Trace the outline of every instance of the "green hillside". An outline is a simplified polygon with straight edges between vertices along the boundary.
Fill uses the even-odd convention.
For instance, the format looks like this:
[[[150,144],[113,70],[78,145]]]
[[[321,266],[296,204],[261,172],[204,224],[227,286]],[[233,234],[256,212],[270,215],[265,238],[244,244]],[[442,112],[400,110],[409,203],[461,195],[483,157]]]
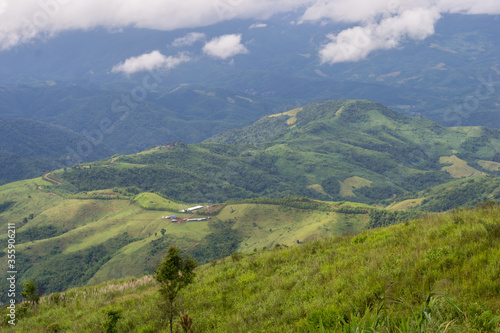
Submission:
[[[371,203],[419,191],[460,178],[485,175],[500,175],[496,165],[500,162],[500,131],[479,127],[444,128],[426,119],[405,116],[376,103],[360,100],[330,101],[264,117],[251,126],[217,135],[203,143],[190,145],[173,143],[138,154],[122,156],[116,159],[93,164],[91,168],[71,169],[59,176],[82,191],[97,190],[119,186],[136,186],[145,191],[154,191],[177,200],[188,202],[218,202],[264,196],[279,197],[290,195],[302,195],[322,200],[344,200]]]
[[[39,177],[43,172],[75,164],[75,160],[67,158],[72,155],[71,150],[76,151],[83,141],[91,145],[90,150],[85,146],[85,154],[81,154],[80,162],[99,160],[112,155],[112,151],[104,145],[100,144],[92,145],[88,138],[83,135],[63,127],[41,122],[24,119],[0,119],[0,173],[0,184],[21,179]]]
[[[482,202],[489,201],[500,201],[500,178],[491,176],[474,176],[472,177],[459,179],[443,184],[428,188],[418,192],[409,193],[392,200],[387,200],[388,209],[403,210],[411,208],[416,210],[437,212],[450,210],[458,206],[474,206]]]
[[[331,237],[288,247],[276,246],[226,258],[197,268],[195,281],[181,292],[178,303],[181,314],[188,313],[192,319],[195,332],[500,332],[500,327],[500,261],[500,205],[488,204],[475,209],[465,209],[432,216],[395,226],[367,231],[355,236]],[[45,297],[38,306],[20,311],[15,332],[59,331],[64,332],[100,331],[109,314],[118,312],[117,331],[122,332],[166,332],[164,309],[159,296],[157,285],[152,277],[146,276],[139,279],[116,280],[93,286],[82,287]],[[6,332],[15,331],[4,322],[3,327]]]
[[[57,185],[40,178],[0,186],[0,227],[7,228],[7,223],[16,223],[16,260],[19,267],[19,279],[36,279],[49,292],[60,291],[71,287],[102,282],[110,279],[141,275],[153,272],[167,247],[173,245],[190,254],[201,263],[224,257],[236,252],[246,252],[282,244],[291,245],[330,235],[357,234],[367,226],[371,207],[366,205],[330,202],[315,202],[305,198],[293,198],[274,200],[263,199],[246,202],[233,202],[211,206],[201,203],[204,207],[195,214],[178,212],[195,205],[174,201],[155,193],[139,193],[138,187],[118,188],[99,191],[71,193],[64,189],[68,185]],[[163,216],[176,215],[180,218],[202,218],[205,220],[174,223]],[[1,256],[5,259],[7,246],[7,233],[0,236]],[[0,286],[6,286],[3,278]]]

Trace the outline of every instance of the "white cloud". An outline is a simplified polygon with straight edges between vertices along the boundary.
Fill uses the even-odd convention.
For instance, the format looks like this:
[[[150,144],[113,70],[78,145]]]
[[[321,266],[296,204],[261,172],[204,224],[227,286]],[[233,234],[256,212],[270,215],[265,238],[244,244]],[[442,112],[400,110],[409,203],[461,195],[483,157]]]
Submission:
[[[203,48],[204,53],[216,58],[226,59],[234,56],[238,54],[243,54],[248,53],[248,49],[241,43],[241,34],[230,34],[214,38],[205,44]]]
[[[181,37],[176,39],[172,42],[172,46],[177,47],[190,46],[194,44],[194,43],[198,41],[203,40],[207,37],[204,33],[197,32],[193,32]]]
[[[359,58],[378,48],[397,46],[403,38],[418,38],[433,32],[429,25],[434,25],[441,15],[447,13],[476,14],[500,14],[500,0],[308,0],[122,0],[0,0],[0,50],[9,48],[21,43],[27,43],[37,38],[54,35],[62,31],[103,27],[118,31],[125,27],[133,27],[160,30],[172,30],[207,26],[223,21],[238,19],[253,19],[261,22],[278,13],[297,11],[304,12],[299,22],[346,22],[353,27],[331,37],[331,42],[325,46],[331,49],[336,45],[354,45],[349,40],[349,36],[360,29],[370,37],[370,47],[361,50],[348,60]],[[426,25],[420,30],[412,24],[403,22],[403,18],[409,18]],[[324,60],[330,63],[332,58],[342,59],[330,54]],[[188,39],[183,42],[188,43],[195,39]],[[328,51],[323,48],[322,53]]]
[[[313,4],[307,7],[300,21],[316,21],[327,20],[337,22],[360,23],[366,23],[375,21],[379,18],[385,18],[400,14],[409,10],[427,9],[428,10],[432,9],[442,13],[483,14],[500,14],[500,1],[496,0],[421,0],[417,1],[413,0],[330,0],[322,1],[318,0]]]
[[[112,68],[112,72],[116,73],[121,72],[128,75],[138,72],[143,71],[148,71],[162,69],[171,69],[177,66],[182,63],[190,60],[190,57],[185,54],[180,54],[176,57],[172,56],[165,56],[158,51],[156,49],[155,51],[135,57],[132,57],[117,65]]]
[[[8,5],[6,0],[0,0],[0,15],[6,10],[7,6]]]
[[[500,2],[497,0],[479,0],[475,1],[469,0],[438,0],[436,6],[436,7],[440,8],[442,12],[458,13],[469,14],[487,14],[496,15],[500,14]]]
[[[402,12],[400,15],[386,18],[377,23],[369,24],[365,26],[358,26],[344,30],[335,36],[331,34],[327,36],[331,41],[327,44],[323,46],[319,53],[322,63],[327,63],[331,64],[340,62],[353,61],[357,61],[366,58],[370,52],[379,49],[390,49],[398,46],[404,38],[414,39],[418,40],[426,38],[434,33],[434,26],[440,15],[438,11],[434,9],[413,9]]]
[[[299,23],[310,22],[337,22],[358,23],[359,25],[346,29],[337,34],[328,34],[330,42],[324,45],[319,52],[322,63],[334,64],[339,62],[356,61],[366,58],[372,52],[379,49],[387,49],[398,47],[404,39],[423,39],[433,34],[436,23],[443,13],[482,14],[500,14],[500,1],[496,0],[422,0],[418,1],[410,0],[332,0],[328,1],[318,1],[306,10]]]
[[[384,0],[352,0],[348,1],[319,1],[307,8],[300,22],[307,21],[319,21],[325,19],[338,22],[358,22],[366,20],[372,17],[377,13],[384,11],[390,11],[398,4]]]
[[[43,36],[50,36],[65,30],[90,29],[97,27],[103,27],[116,29],[122,27],[132,27],[154,29],[163,31],[207,26],[223,21],[235,19],[250,19],[265,20],[277,13],[296,9],[304,4],[304,0],[156,0],[46,0],[0,0],[0,8],[4,8],[4,12],[0,12],[0,49],[8,48],[20,43],[24,43]]]
[[[268,27],[267,26],[267,24],[263,23],[257,23],[250,25],[249,29],[262,28]]]

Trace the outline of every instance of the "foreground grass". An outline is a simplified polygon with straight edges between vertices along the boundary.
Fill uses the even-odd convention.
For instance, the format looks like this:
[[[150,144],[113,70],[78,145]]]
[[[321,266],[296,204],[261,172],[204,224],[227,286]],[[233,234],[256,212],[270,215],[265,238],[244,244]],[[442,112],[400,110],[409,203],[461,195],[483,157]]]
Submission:
[[[224,259],[197,268],[197,280],[183,291],[179,301],[180,311],[193,318],[195,332],[447,332],[500,332],[500,205],[491,205],[475,209],[464,209],[390,227],[367,231],[355,236],[327,238],[288,248],[278,247]],[[101,332],[109,310],[119,310],[118,332],[165,332],[162,306],[154,280],[148,276],[141,279],[114,281],[97,286],[72,289],[65,293],[48,296],[35,308],[28,308],[24,314],[18,309],[19,321],[15,329],[4,324],[3,329],[8,332]]]

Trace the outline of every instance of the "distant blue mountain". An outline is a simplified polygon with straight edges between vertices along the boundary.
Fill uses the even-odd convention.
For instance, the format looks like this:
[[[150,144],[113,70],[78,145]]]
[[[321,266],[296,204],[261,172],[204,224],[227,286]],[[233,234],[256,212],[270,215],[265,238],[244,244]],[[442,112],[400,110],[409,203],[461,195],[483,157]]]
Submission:
[[[158,88],[150,92],[141,107],[141,119],[146,119],[147,126],[138,121],[134,123],[139,133],[155,133],[158,128],[170,125],[182,130],[183,135],[170,136],[190,142],[198,142],[221,131],[250,124],[262,115],[317,100],[362,98],[379,102],[408,115],[423,116],[445,126],[482,125],[500,129],[500,73],[499,58],[500,50],[499,17],[483,15],[447,15],[436,25],[436,34],[422,41],[407,41],[400,48],[375,52],[366,59],[358,62],[321,65],[317,54],[328,33],[337,33],[346,27],[341,25],[303,24],[299,27],[289,22],[298,19],[292,15],[280,15],[268,20],[264,28],[249,29],[254,20],[231,21],[207,27],[166,32],[129,28],[116,33],[101,29],[65,32],[54,38],[25,45],[9,51],[0,52],[0,84],[16,98],[22,98],[14,103],[0,103],[0,118],[21,116],[64,126],[79,132],[99,121],[115,97],[130,93],[134,87],[141,86],[146,73],[137,73],[129,77],[111,72],[112,67],[130,57],[157,50],[166,55],[175,55],[186,50],[193,59],[168,72],[158,73],[162,80]],[[216,60],[202,53],[202,42],[183,48],[171,46],[173,40],[194,31],[205,33],[208,39],[225,34],[242,34],[242,41],[250,52],[227,60]],[[155,144],[169,136],[153,134],[143,143],[118,141],[110,146],[126,151],[141,149],[148,144]],[[199,126],[178,126],[179,121],[192,121],[196,119],[203,123],[220,122],[217,126],[210,125],[201,131]],[[231,101],[238,95],[255,100],[256,104],[236,105]],[[71,100],[64,96],[72,89],[81,89],[82,94],[91,94]],[[194,90],[210,92],[220,91],[217,95],[201,95]],[[229,113],[234,108],[240,108],[239,112]],[[92,103],[81,101],[93,97]],[[157,119],[150,111],[162,116]],[[80,118],[71,115],[80,112]]]

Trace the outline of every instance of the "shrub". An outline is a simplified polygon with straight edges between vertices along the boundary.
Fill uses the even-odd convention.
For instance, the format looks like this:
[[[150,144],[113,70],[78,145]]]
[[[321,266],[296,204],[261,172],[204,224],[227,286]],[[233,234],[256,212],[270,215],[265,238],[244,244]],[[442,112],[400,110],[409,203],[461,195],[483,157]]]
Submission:
[[[231,258],[233,262],[237,262],[241,260],[243,257],[243,255],[241,254],[236,253],[232,253],[231,256]]]
[[[102,325],[103,331],[106,333],[116,333],[118,332],[117,327],[118,320],[121,318],[121,314],[122,310],[121,308],[113,309],[115,308],[108,308],[104,310],[106,317],[106,318]]]

